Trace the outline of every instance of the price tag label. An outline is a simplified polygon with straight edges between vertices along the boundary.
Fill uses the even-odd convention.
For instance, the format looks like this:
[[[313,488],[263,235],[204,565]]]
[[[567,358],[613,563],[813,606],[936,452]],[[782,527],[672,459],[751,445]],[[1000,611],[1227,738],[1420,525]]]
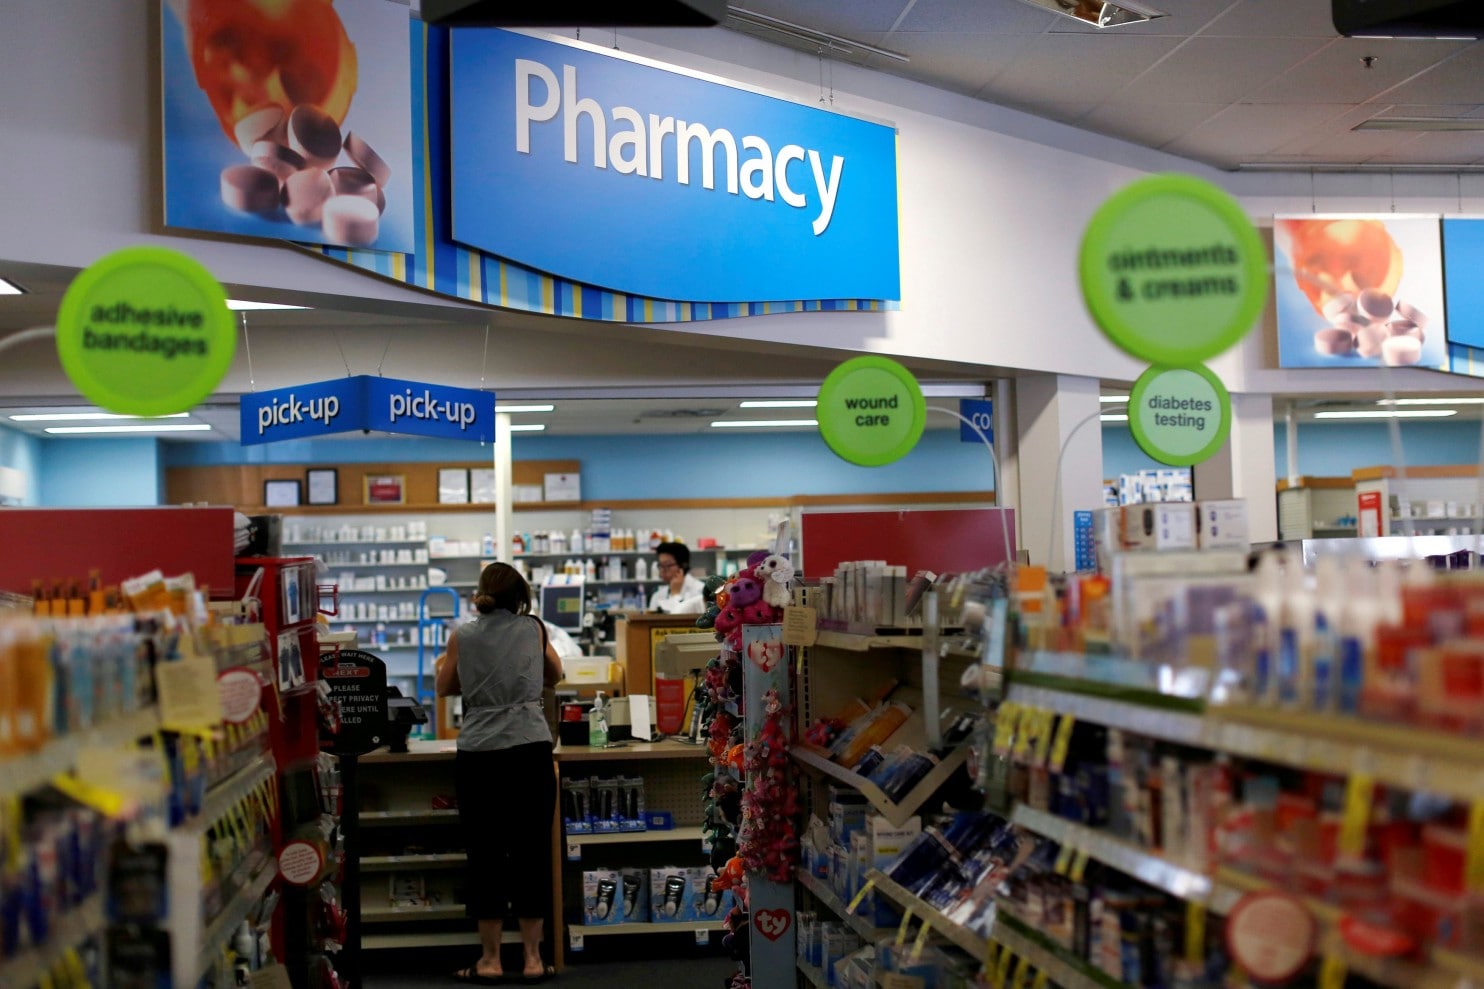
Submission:
[[[921,926],[910,953],[910,958],[911,962],[916,963],[920,958],[927,941],[930,930],[930,926],[924,922]]]
[[[573,931],[569,931],[569,947],[572,952],[580,952],[584,950],[584,933]]]
[[[1323,960],[1320,970],[1317,989],[1343,989],[1346,978],[1346,965],[1340,957],[1333,955],[1328,955]]]
[[[1342,857],[1355,858],[1363,856],[1367,831],[1373,806],[1374,779],[1368,772],[1357,772],[1350,776],[1347,786],[1343,815],[1337,841],[1337,850]]]
[[[993,743],[993,751],[998,756],[1003,757],[1009,754],[1015,737],[1021,709],[1019,705],[1013,702],[1007,701],[1000,705],[995,716],[995,733]]]
[[[1032,765],[1039,767],[1046,767],[1052,742],[1055,714],[1049,710],[1038,711],[1038,716],[1035,731],[1035,744]]]
[[[912,908],[908,907],[904,912],[901,923],[896,934],[895,945],[899,950],[906,941],[913,914]]]
[[[1083,879],[1087,865],[1089,861],[1089,854],[1084,850],[1079,850],[1073,857],[1068,874],[1069,878],[1075,883],[1081,883]]]
[[[1051,750],[1049,767],[1052,772],[1058,774],[1062,772],[1069,749],[1075,723],[1075,717],[1069,713],[1061,717],[1057,727],[1055,738]]]
[[[1015,954],[1006,947],[1001,952],[997,964],[994,981],[994,989],[1006,989],[1008,977],[1011,969],[1011,965],[1015,958]]]
[[[157,664],[155,668],[156,687],[159,697],[161,723],[165,728],[181,732],[210,731],[223,722],[225,715],[218,687],[215,663],[211,659],[198,657]]]
[[[710,939],[710,931],[706,929],[695,930],[695,944],[699,946],[705,946],[709,945]]]
[[[1010,983],[1010,989],[1025,989],[1025,982],[1028,970],[1028,961],[1026,957],[1021,956],[1016,961]]]
[[[582,843],[569,840],[566,844],[566,857],[568,861],[580,861],[582,858]]]
[[[1469,891],[1473,893],[1484,891],[1484,798],[1477,798],[1471,804],[1469,813],[1465,873],[1466,884]]]
[[[875,880],[868,880],[856,894],[847,906],[846,911],[846,915],[854,915],[856,911],[875,886]],[[910,908],[907,915],[910,918]],[[904,916],[904,924],[906,919]]]
[[[1038,712],[1034,709],[1023,709],[1019,713],[1016,723],[1014,740],[1012,748],[1012,757],[1017,761],[1023,762],[1029,757],[1033,727],[1037,720]]]
[[[1196,964],[1201,964],[1205,957],[1206,927],[1206,908],[1204,904],[1192,901],[1187,904],[1185,932],[1185,956],[1187,961]]]
[[[1059,852],[1054,864],[1054,870],[1055,874],[1064,876],[1068,873],[1074,853],[1072,846],[1064,844],[1060,848]]]

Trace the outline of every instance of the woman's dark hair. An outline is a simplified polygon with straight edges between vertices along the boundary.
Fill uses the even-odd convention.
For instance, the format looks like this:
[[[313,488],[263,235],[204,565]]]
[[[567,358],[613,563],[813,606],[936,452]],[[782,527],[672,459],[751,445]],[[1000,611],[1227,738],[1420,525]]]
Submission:
[[[473,602],[479,614],[488,614],[501,608],[519,616],[531,612],[531,590],[526,580],[516,569],[502,562],[494,562],[485,567],[480,576]]]
[[[664,554],[670,555],[681,570],[688,572],[690,568],[690,551],[685,544],[678,542],[661,542],[655,549],[655,555]]]

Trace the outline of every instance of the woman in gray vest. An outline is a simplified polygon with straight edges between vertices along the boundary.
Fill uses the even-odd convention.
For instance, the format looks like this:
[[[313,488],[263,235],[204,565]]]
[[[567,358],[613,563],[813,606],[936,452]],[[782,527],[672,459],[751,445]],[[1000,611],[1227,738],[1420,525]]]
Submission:
[[[457,973],[458,980],[478,984],[517,981],[504,975],[500,955],[504,918],[510,913],[518,919],[524,952],[523,980],[536,983],[555,973],[541,958],[544,918],[551,910],[551,831],[556,795],[551,736],[542,704],[542,687],[557,684],[564,672],[539,618],[531,614],[531,590],[519,571],[498,561],[484,568],[473,601],[480,618],[456,629],[437,668],[436,685],[440,696],[463,694],[463,721],[456,752],[456,791],[468,858],[467,914],[477,920],[483,953],[476,964]]]

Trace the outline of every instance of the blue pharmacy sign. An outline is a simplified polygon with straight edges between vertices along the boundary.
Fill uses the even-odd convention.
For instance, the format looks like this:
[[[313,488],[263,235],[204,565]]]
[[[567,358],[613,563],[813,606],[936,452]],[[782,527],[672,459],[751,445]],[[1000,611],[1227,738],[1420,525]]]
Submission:
[[[717,302],[860,298],[900,299],[895,129],[670,69],[617,52],[486,28],[461,28],[450,31],[452,237],[463,244],[548,273],[610,290],[662,299]]]
[[[992,445],[994,441],[993,430],[993,402],[987,399],[961,399],[959,405],[959,413],[981,431]],[[968,423],[960,421],[960,438],[962,442],[978,443],[982,442],[980,436]]]
[[[495,396],[494,392],[362,375],[243,395],[240,404],[240,443],[250,445],[362,430],[369,430],[491,443],[495,434]]]

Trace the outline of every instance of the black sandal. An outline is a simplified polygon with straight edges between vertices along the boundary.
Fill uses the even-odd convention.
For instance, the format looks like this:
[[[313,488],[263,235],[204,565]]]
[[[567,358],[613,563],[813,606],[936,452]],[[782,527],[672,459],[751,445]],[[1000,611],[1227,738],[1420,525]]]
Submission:
[[[468,985],[485,986],[494,986],[505,985],[509,981],[507,975],[491,976],[480,974],[475,964],[455,972],[452,978],[457,982]]]
[[[542,973],[535,975],[522,974],[521,981],[526,984],[536,984],[544,982],[552,978],[557,974],[554,966],[547,964]]]

